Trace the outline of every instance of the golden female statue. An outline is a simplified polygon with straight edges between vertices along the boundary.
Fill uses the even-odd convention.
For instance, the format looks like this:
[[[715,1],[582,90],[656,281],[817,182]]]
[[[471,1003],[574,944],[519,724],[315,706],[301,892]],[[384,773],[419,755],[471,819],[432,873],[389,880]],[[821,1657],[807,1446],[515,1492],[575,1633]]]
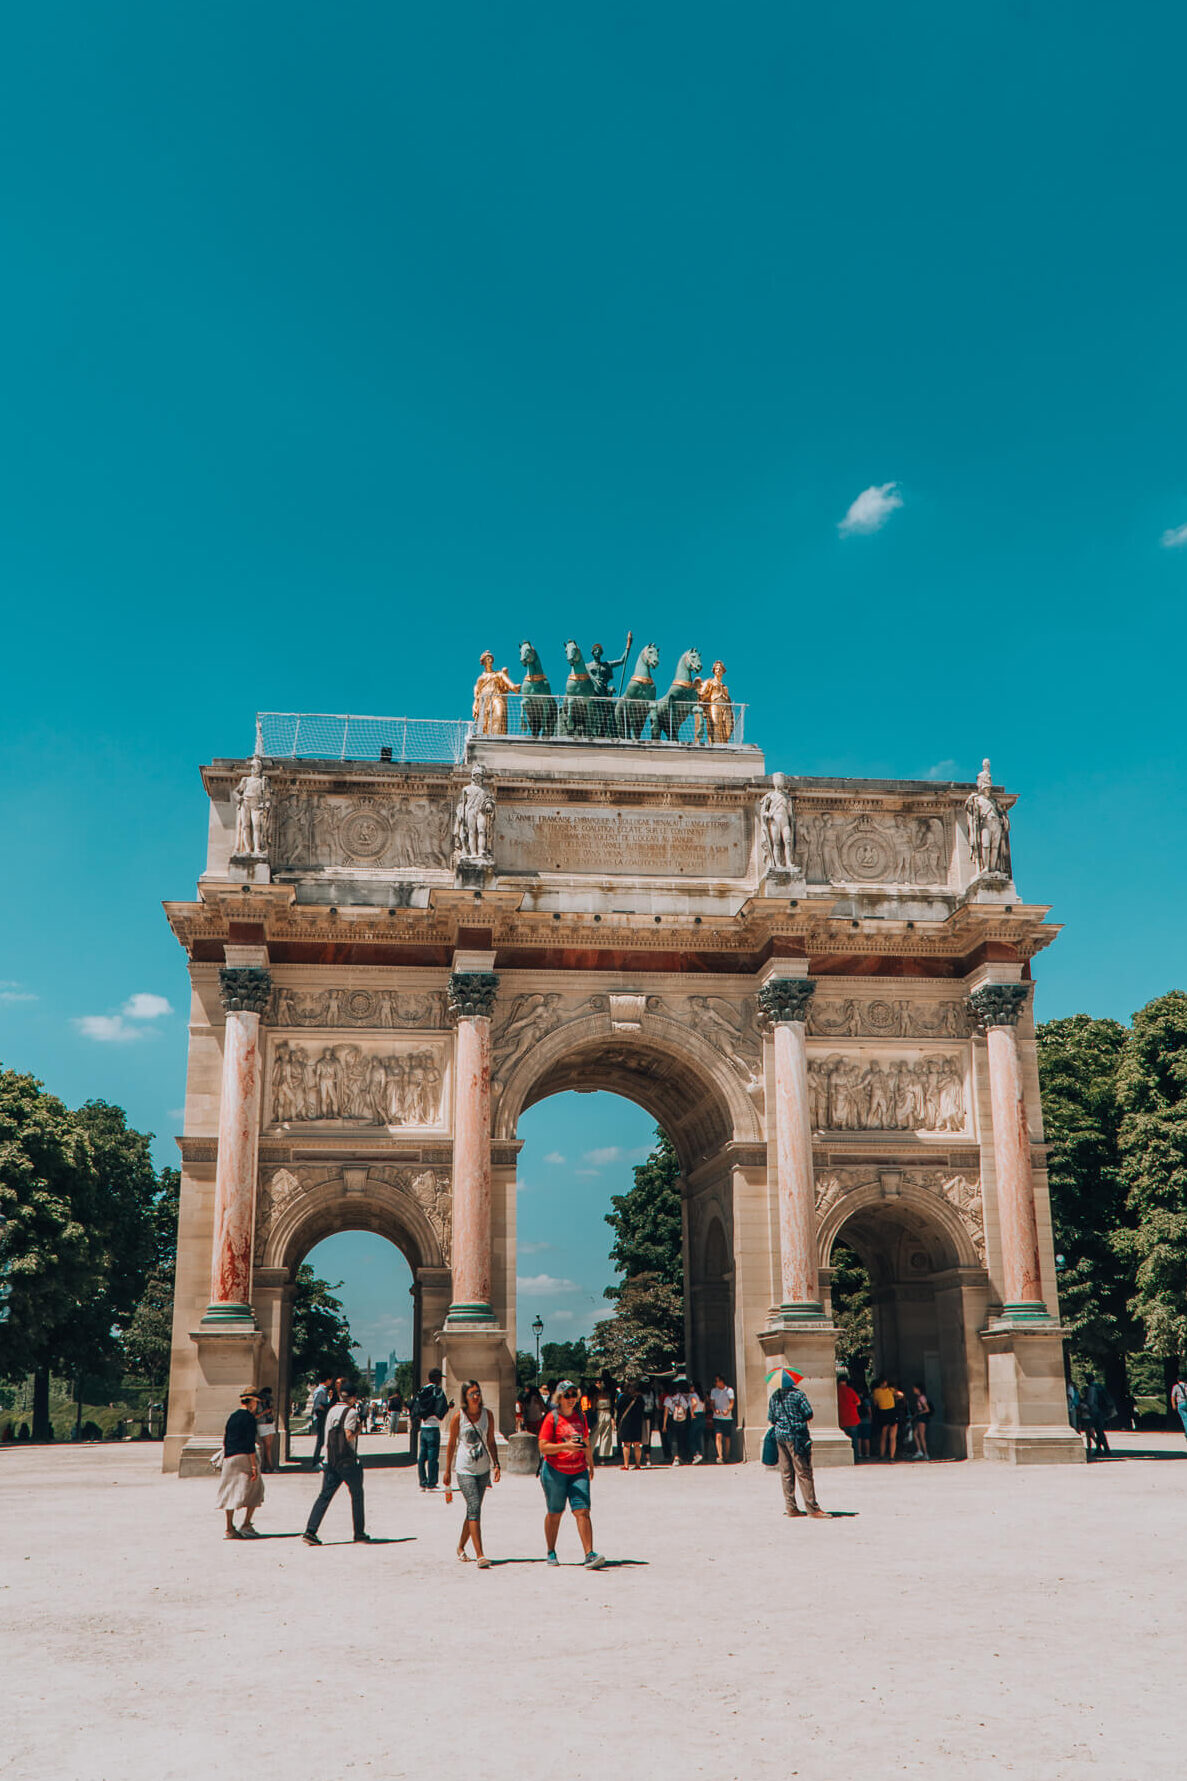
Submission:
[[[695,740],[718,744],[728,743],[733,733],[734,721],[730,692],[724,682],[725,664],[720,660],[713,663],[712,679],[696,679],[695,688],[699,704],[696,715]]]
[[[506,668],[496,671],[493,666],[493,654],[488,650],[481,654],[482,671],[475,684],[472,714],[479,734],[502,735],[507,734],[507,715],[506,694],[520,692],[519,685],[511,681]]]

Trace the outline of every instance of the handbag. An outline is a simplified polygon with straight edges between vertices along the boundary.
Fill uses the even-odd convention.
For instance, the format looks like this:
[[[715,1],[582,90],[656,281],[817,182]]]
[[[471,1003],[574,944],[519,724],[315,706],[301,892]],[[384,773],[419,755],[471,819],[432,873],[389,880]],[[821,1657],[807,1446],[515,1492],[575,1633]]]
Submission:
[[[766,1467],[775,1469],[778,1465],[778,1442],[772,1425],[767,1431],[763,1441],[761,1455],[761,1463]]]
[[[221,1473],[224,1463],[225,1456],[223,1447],[220,1445],[217,1451],[212,1454],[209,1462],[212,1469],[217,1473]]]

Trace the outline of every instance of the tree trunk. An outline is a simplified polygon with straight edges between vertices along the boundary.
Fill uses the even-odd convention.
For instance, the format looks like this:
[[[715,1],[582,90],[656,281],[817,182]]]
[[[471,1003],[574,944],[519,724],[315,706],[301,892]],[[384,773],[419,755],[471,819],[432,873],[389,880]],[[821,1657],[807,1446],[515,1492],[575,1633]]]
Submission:
[[[33,1442],[52,1442],[53,1436],[49,1412],[49,1398],[50,1376],[48,1367],[41,1367],[35,1370],[33,1380],[32,1425],[31,1432]]]
[[[1123,1353],[1115,1353],[1106,1357],[1103,1368],[1103,1380],[1116,1408],[1116,1427],[1123,1429],[1132,1429],[1133,1421],[1130,1406],[1128,1374],[1126,1358]]]

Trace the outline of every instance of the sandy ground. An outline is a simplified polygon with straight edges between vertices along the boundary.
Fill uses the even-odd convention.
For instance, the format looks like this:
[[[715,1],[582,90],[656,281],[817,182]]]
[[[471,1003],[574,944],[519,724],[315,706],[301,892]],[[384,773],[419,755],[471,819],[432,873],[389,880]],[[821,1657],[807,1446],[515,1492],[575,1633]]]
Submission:
[[[1151,1436],[1114,1438],[1121,1458],[1087,1467],[1015,1471],[983,1464],[909,1465],[820,1474],[824,1506],[847,1513],[827,1522],[784,1520],[776,1480],[756,1465],[623,1475],[599,1471],[593,1496],[596,1544],[616,1563],[584,1573],[573,1527],[562,1530],[560,1571],[542,1564],[541,1493],[534,1478],[504,1478],[484,1513],[490,1571],[454,1560],[461,1501],[421,1495],[411,1471],[379,1467],[367,1475],[368,1528],[387,1544],[353,1546],[345,1491],[328,1514],[319,1551],[297,1539],[317,1482],[299,1471],[269,1477],[257,1543],[224,1543],[213,1481],[162,1478],[156,1447],[13,1450],[0,1452],[0,1579],[6,1707],[0,1773],[70,1781],[282,1775],[286,1781],[443,1775],[477,1781],[594,1776],[874,1778],[902,1775],[1140,1780],[1183,1773],[1180,1670],[1187,1645],[1183,1547],[1187,1444]],[[372,1437],[367,1452],[390,1456],[391,1443]]]

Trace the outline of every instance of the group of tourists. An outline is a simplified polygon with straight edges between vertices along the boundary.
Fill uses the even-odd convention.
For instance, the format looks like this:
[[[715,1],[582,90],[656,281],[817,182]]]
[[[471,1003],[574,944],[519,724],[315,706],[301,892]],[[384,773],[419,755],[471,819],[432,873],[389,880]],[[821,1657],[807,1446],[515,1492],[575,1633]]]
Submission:
[[[621,1470],[642,1470],[654,1463],[653,1446],[657,1436],[665,1465],[696,1465],[708,1460],[727,1464],[731,1458],[735,1425],[735,1393],[719,1373],[707,1394],[699,1383],[681,1375],[661,1385],[646,1377],[620,1387],[606,1375],[579,1383],[579,1408],[592,1432],[593,1464],[618,1464]],[[520,1392],[515,1405],[516,1431],[537,1434],[550,1410],[556,1407],[557,1381],[547,1381],[543,1386],[529,1385]]]
[[[844,1373],[838,1380],[838,1420],[841,1428],[851,1439],[855,1464],[864,1461],[892,1462],[905,1459],[932,1460],[928,1442],[928,1427],[935,1411],[922,1384],[914,1382],[906,1391],[893,1379],[881,1374],[870,1390],[856,1388]]]

